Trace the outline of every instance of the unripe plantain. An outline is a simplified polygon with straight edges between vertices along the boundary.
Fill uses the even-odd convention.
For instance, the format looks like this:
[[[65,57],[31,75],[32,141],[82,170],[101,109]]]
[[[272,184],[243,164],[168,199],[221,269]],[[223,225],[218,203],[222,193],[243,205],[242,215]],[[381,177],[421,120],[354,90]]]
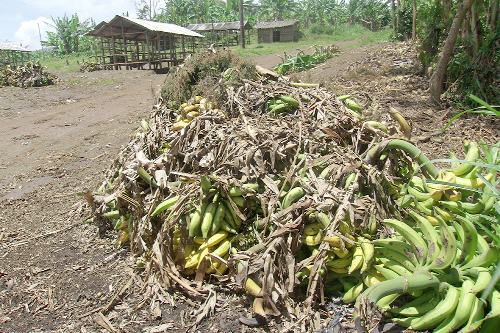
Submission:
[[[361,247],[362,246],[356,246],[354,250],[353,255],[352,261],[349,267],[348,272],[350,274],[356,270],[361,268],[363,264],[363,251]]]
[[[208,247],[212,247],[218,244],[228,237],[228,233],[224,231],[219,231],[203,242],[199,248],[199,250],[202,250]]]
[[[247,277],[245,284],[245,288],[247,291],[247,292],[256,297],[261,296],[261,293],[262,289],[254,280],[249,277]]]
[[[216,210],[217,208],[217,204],[212,202],[213,203],[209,203],[205,211],[201,225],[201,229],[202,235],[204,239],[208,238],[209,235],[211,231],[213,218]]]
[[[233,186],[228,193],[229,195],[233,197],[237,196],[241,196],[244,194],[244,190],[242,188]],[[259,189],[259,185],[256,183],[246,183],[241,186],[246,188],[249,189],[256,191]]]
[[[320,223],[316,222],[316,223],[307,224],[304,228],[304,231],[305,235],[309,236],[310,235],[315,235],[322,229],[322,225]]]
[[[205,201],[202,205],[200,210],[196,209],[190,216],[189,235],[189,237],[193,237],[197,236],[201,234],[201,219],[209,203]]]
[[[282,204],[282,208],[285,209],[289,207],[294,203],[296,202],[306,194],[305,190],[300,187],[295,187],[289,191],[283,200]]]
[[[201,176],[200,179],[201,186],[203,190],[204,193],[206,193],[210,190],[212,185],[210,180],[208,176]]]
[[[220,228],[225,216],[225,208],[224,204],[220,203],[217,206],[212,222],[211,233],[212,235],[216,233]]]

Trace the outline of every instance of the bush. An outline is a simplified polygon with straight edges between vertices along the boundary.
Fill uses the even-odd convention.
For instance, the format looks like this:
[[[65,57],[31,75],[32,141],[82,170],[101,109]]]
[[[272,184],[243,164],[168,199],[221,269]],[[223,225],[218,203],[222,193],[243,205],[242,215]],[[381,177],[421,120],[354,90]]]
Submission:
[[[326,25],[315,24],[310,26],[310,33],[315,34],[319,34],[317,35],[323,34],[332,35],[334,34],[336,29],[335,28],[334,26]]]

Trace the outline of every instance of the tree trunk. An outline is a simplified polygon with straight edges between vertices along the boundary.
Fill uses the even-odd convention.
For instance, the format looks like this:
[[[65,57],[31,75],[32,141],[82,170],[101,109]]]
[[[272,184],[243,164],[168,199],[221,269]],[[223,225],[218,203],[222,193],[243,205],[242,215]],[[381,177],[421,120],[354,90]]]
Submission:
[[[491,14],[489,23],[490,31],[494,31],[496,27],[497,16],[498,16],[499,0],[493,0],[491,3]]]
[[[475,0],[463,0],[454,19],[446,40],[438,62],[437,67],[430,80],[430,87],[431,101],[437,104],[439,104],[442,91],[442,87],[446,69],[452,53],[462,21]]]
[[[399,29],[400,23],[400,13],[401,7],[400,0],[397,0],[396,5],[396,12],[395,10],[396,18],[396,29]]]
[[[472,56],[476,56],[479,50],[480,44],[480,24],[478,16],[478,12],[477,3],[475,3],[471,8],[471,23],[470,21],[472,36],[473,34],[474,44],[472,50]]]
[[[239,7],[240,25],[240,30],[241,46],[244,50],[245,46],[245,41],[244,24],[243,5],[243,0],[239,0]]]
[[[444,1],[443,2],[443,22],[445,25],[446,29],[448,29],[450,28],[448,23],[450,18],[452,5],[450,0],[446,0]]]
[[[394,39],[396,36],[396,17],[395,4],[394,0],[391,0],[391,5],[392,17],[393,35]]]
[[[416,39],[416,29],[417,11],[417,5],[416,0],[413,0],[413,14],[412,31],[412,39],[415,43]]]

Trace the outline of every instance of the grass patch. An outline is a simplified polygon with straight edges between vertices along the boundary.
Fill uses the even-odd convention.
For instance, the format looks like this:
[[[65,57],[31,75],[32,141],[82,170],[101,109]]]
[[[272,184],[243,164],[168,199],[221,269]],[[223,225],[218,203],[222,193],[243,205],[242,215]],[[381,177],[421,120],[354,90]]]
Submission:
[[[388,27],[367,36],[365,36],[358,41],[355,42],[346,46],[345,48],[350,48],[361,47],[363,46],[376,44],[388,41],[391,39],[392,35],[392,29]]]
[[[93,56],[73,55],[68,55],[70,56],[65,56],[49,58],[44,58],[40,59],[40,63],[44,66],[49,70],[54,70],[62,72],[79,72],[83,62],[91,62],[96,60]]]
[[[95,82],[90,81],[92,82],[92,83],[104,86],[109,86],[113,85],[116,81],[113,79],[102,79],[100,80],[99,80]]]
[[[239,46],[234,46],[228,48],[245,59],[271,54],[281,53],[293,49],[305,50],[314,45],[327,45],[345,41],[360,40],[353,44],[356,47],[373,44],[388,40],[390,29],[387,28],[377,32],[373,32],[360,25],[342,25],[330,30],[331,33],[316,34],[307,29],[303,34],[303,36],[298,42],[290,43],[257,43],[257,37],[256,30],[251,36],[251,44],[247,45],[244,50]]]

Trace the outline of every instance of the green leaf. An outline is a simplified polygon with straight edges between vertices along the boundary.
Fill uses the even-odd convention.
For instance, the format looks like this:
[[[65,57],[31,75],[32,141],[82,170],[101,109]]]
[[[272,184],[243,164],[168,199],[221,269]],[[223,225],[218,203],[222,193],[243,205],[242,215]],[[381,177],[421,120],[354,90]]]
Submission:
[[[499,117],[500,117],[500,112],[496,110],[486,102],[476,96],[472,94],[470,94],[469,97],[470,98],[476,102],[492,112]]]

